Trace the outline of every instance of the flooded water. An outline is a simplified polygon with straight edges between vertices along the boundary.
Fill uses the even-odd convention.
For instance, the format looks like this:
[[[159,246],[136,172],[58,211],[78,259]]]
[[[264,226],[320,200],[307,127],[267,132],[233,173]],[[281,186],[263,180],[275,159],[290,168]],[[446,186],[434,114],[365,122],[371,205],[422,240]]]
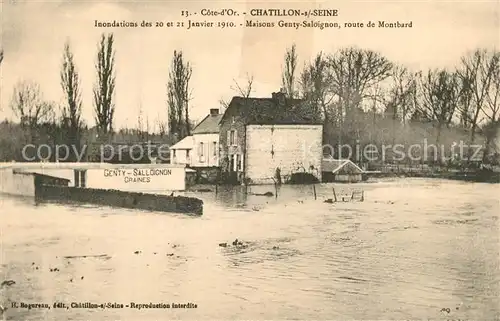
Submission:
[[[317,185],[315,201],[312,186],[283,186],[276,197],[246,195],[238,190],[222,190],[198,194],[206,203],[203,217],[106,208],[61,206],[51,204],[35,206],[30,201],[4,197],[0,198],[1,280],[15,280],[15,284],[2,288],[2,306],[7,307],[6,320],[136,320],[207,319],[230,320],[254,319],[379,320],[498,320],[500,288],[499,241],[499,185],[413,179],[351,185]],[[332,186],[339,194],[353,187],[364,189],[365,202],[323,203],[325,199],[332,198]],[[102,304],[123,304],[123,308],[70,308],[71,302]],[[50,308],[12,308],[12,302],[48,304]],[[170,308],[133,308],[130,304],[170,304]],[[273,186],[250,187],[249,193],[275,192]],[[240,248],[230,245],[236,238],[246,244]],[[68,308],[54,308],[54,302],[65,303]],[[182,308],[173,308],[172,303],[191,304]],[[227,241],[228,247],[218,246]]]

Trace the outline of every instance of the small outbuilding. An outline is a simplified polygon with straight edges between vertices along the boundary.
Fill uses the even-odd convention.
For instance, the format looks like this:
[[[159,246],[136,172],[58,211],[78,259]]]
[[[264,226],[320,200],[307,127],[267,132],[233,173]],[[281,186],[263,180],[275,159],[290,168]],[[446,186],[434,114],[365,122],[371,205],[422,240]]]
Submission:
[[[363,169],[348,159],[341,159],[325,158],[322,162],[322,182],[341,182],[352,183],[359,182],[363,180]]]
[[[193,135],[185,137],[174,145],[170,147],[170,163],[177,165],[191,165],[191,153],[193,149],[194,143]]]

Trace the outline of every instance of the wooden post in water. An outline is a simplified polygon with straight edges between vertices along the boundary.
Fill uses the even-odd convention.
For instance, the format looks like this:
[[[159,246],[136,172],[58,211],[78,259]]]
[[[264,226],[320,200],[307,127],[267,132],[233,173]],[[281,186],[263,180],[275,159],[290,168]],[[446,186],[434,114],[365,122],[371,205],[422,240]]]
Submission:
[[[218,184],[215,184],[215,194],[217,197],[218,191]]]
[[[315,184],[313,184],[314,199],[317,200],[317,196],[316,191]]]
[[[337,198],[336,194],[335,189],[336,188],[332,187],[334,199],[335,202],[337,202]]]
[[[276,180],[274,177],[272,177],[274,185],[275,191],[275,199],[277,199],[278,195],[277,181]]]
[[[361,200],[359,201],[363,202],[364,200],[364,191],[362,191],[361,196]]]

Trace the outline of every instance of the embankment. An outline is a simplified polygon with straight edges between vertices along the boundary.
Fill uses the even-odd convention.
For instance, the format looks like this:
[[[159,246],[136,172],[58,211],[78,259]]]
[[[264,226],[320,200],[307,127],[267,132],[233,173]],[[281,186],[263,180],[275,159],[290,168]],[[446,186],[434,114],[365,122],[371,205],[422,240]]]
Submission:
[[[113,190],[69,187],[48,185],[41,185],[35,187],[35,201],[42,202],[73,203],[83,203],[126,208],[155,211],[181,213],[203,215],[203,201],[199,199],[190,197],[161,195]]]
[[[365,178],[391,178],[395,177],[402,178],[406,177],[411,178],[433,178],[440,179],[457,180],[470,182],[489,183],[500,183],[500,173],[487,170],[478,170],[480,171],[462,172],[451,171],[433,172],[392,172],[372,174],[366,175],[365,173]]]

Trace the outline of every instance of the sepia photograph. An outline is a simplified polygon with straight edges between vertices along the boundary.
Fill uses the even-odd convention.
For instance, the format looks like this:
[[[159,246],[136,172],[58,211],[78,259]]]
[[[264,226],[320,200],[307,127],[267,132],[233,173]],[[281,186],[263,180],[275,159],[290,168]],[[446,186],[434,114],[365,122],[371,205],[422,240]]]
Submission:
[[[155,320],[389,320],[500,321],[500,6],[498,0],[472,1],[258,0],[0,0],[0,320],[138,321]]]

